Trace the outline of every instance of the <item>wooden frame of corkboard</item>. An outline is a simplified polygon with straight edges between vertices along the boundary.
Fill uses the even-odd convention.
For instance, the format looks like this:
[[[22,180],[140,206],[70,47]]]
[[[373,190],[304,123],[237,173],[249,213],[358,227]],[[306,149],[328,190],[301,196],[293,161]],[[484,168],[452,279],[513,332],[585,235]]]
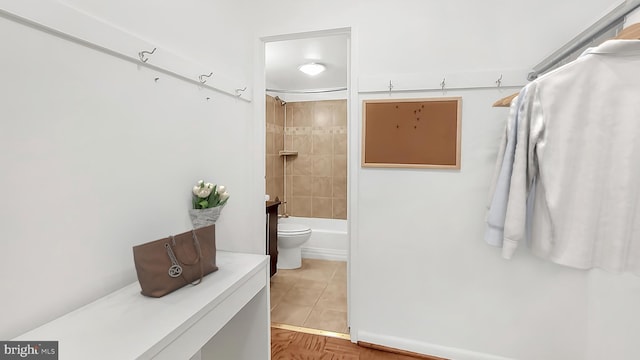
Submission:
[[[442,97],[436,98],[377,100],[363,100],[363,129],[362,152],[362,167],[405,168],[460,169],[461,155],[461,119],[462,97]]]

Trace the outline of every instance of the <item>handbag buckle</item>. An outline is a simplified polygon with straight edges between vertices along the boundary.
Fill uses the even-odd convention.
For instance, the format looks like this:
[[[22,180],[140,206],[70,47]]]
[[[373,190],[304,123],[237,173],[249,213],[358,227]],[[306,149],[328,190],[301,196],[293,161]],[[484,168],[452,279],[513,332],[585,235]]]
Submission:
[[[169,243],[165,243],[165,247],[167,250],[168,255],[172,263],[168,271],[168,275],[173,278],[179,277],[182,274],[183,270],[179,263],[178,262],[176,257]]]
[[[169,268],[168,272],[169,276],[173,278],[179,277],[182,273],[182,267],[179,265],[173,265]]]

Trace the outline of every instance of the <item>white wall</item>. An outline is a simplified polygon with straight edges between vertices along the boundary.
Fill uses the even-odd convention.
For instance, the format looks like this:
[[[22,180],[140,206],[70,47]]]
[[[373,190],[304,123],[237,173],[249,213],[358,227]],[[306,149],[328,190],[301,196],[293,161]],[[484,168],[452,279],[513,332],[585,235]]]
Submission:
[[[361,131],[361,100],[373,98],[389,98],[387,93],[361,93],[352,99],[354,105],[349,131],[356,141],[350,144],[351,180],[356,182],[349,199],[353,207],[349,217],[352,221],[351,303],[350,307],[354,338],[359,340],[457,359],[584,359],[609,358],[632,359],[640,357],[640,350],[632,337],[637,331],[639,311],[632,305],[638,297],[638,278],[605,276],[558,266],[533,257],[523,248],[512,261],[501,260],[498,250],[483,243],[485,205],[500,134],[507,114],[506,109],[493,109],[489,105],[514,89],[448,90],[446,96],[463,96],[462,170],[456,171],[382,169],[362,169],[359,165],[359,135]],[[539,1],[533,6],[498,0],[479,2],[461,0],[442,2],[411,0],[391,3],[387,1],[326,1],[310,10],[306,2],[275,0],[259,10],[264,22],[258,26],[257,36],[271,36],[333,28],[352,27],[355,52],[352,70],[359,79],[375,76],[403,77],[466,72],[498,73],[515,69],[530,68],[620,3],[612,0],[582,2],[577,0]],[[391,94],[397,98],[442,96],[441,90]],[[610,343],[620,357],[604,356]]]
[[[219,249],[264,253],[264,225],[263,190],[254,185],[263,175],[264,164],[253,163],[253,153],[265,146],[254,143],[252,104],[217,92],[211,91],[35,29],[4,17],[0,17],[3,48],[1,57],[0,106],[0,222],[3,259],[0,263],[0,270],[4,275],[0,305],[0,338],[9,339],[135,280],[131,246],[189,230],[190,189],[195,181],[202,179],[225,184],[232,195],[218,222],[217,241]],[[122,28],[205,64],[242,83],[252,83],[252,32],[236,25],[242,6],[223,1],[207,4],[195,0],[181,2],[173,8],[148,3],[122,1],[83,3],[96,16],[102,15]]]
[[[589,274],[588,293],[589,317],[588,360],[611,359],[635,359],[639,358],[638,334],[640,334],[640,312],[637,307],[640,302],[640,277],[630,274],[613,274],[598,270],[594,270]]]
[[[194,180],[204,178],[226,184],[233,195],[221,218],[218,231],[219,248],[257,252],[263,251],[264,123],[258,110],[254,119],[251,105],[213,92],[211,102],[203,100],[204,93],[190,85],[164,75],[156,85],[154,73],[0,17],[3,42],[0,121],[0,199],[0,227],[3,231],[3,280],[0,338],[9,338],[135,280],[130,246],[188,228],[188,190]],[[500,259],[496,250],[482,244],[484,204],[499,134],[506,112],[488,106],[507,90],[449,91],[447,95],[463,95],[463,155],[461,172],[359,169],[358,143],[351,143],[351,165],[358,191],[351,194],[353,223],[352,312],[357,339],[424,352],[448,354],[457,359],[492,358],[483,354],[522,359],[640,358],[636,344],[639,290],[637,278],[576,271],[540,261],[521,250],[510,263]],[[276,0],[267,2],[190,0],[177,3],[72,0],[66,1],[136,34],[207,64],[231,77],[252,82],[252,70],[260,75],[254,52],[257,37],[330,28],[353,27],[355,71],[359,76],[436,74],[459,71],[497,71],[532,66],[612,8],[618,1],[542,0],[529,7],[504,0],[477,1],[323,1],[310,10],[306,1]],[[360,131],[359,103],[371,94],[355,98],[350,130],[356,140]],[[210,137],[197,143],[192,135],[206,131]],[[397,96],[434,96],[440,93],[397,94]],[[211,156],[205,162],[193,156],[199,152]],[[379,189],[393,190],[381,202]]]

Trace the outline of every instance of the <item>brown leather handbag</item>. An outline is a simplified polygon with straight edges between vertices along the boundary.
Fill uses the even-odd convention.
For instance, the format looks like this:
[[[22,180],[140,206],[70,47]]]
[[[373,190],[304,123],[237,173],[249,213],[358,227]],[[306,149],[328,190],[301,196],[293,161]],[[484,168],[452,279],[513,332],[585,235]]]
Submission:
[[[132,247],[136,271],[143,295],[151,297],[161,297],[178,289],[188,284],[196,285],[200,283],[205,275],[218,270],[216,263],[215,224],[176,235]]]

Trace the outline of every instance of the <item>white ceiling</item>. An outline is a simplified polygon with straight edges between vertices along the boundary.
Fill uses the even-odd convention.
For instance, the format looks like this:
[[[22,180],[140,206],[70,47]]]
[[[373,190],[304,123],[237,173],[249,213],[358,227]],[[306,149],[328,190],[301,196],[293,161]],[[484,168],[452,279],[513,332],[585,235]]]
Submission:
[[[265,55],[266,77],[266,89],[301,91],[306,90],[316,90],[342,88],[346,88],[347,82],[347,35],[337,35],[332,36],[280,41],[266,43]],[[322,63],[327,69],[322,73],[313,77],[306,75],[298,70],[299,66],[311,62]]]

